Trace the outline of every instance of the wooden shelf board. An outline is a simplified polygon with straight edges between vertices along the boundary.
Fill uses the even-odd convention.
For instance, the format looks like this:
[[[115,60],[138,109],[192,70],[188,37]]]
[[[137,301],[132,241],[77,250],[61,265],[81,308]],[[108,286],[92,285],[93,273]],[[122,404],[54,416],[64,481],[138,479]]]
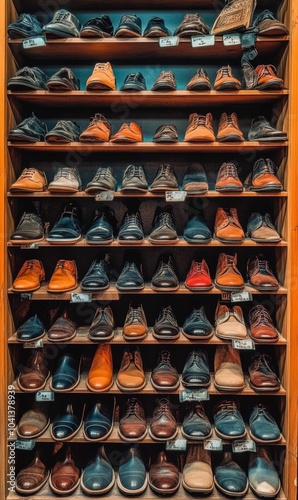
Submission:
[[[244,191],[241,193],[221,193],[210,190],[206,194],[200,195],[190,195],[186,198],[225,198],[234,197],[238,198],[249,197],[247,198],[255,197],[259,198],[268,197],[287,197],[288,195],[287,191],[275,192],[262,192]],[[47,190],[42,192],[26,193],[17,193],[7,192],[7,198],[58,198],[68,197],[83,198],[95,198],[95,196],[82,191],[75,193],[51,193]],[[134,193],[124,194],[120,192],[114,192],[114,198],[132,198],[130,197],[139,198],[165,198],[165,193],[153,193],[149,192],[143,193]]]

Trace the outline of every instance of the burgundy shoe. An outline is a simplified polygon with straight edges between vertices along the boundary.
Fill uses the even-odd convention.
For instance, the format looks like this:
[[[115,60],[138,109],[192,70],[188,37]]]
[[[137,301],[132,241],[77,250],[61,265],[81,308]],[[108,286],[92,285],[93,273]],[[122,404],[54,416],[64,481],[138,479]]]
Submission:
[[[269,266],[268,262],[263,255],[257,256],[251,256],[247,264],[248,284],[257,290],[264,291],[277,291],[279,287],[279,284],[272,271]]]

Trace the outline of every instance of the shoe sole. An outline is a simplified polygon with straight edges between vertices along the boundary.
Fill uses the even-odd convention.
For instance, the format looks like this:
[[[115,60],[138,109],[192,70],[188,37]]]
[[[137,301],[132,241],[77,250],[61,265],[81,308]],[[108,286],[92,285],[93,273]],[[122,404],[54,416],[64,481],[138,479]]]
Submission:
[[[159,335],[154,332],[152,334],[155,339],[160,340],[175,340],[179,339],[180,335],[180,332],[174,336],[166,335]]]
[[[178,389],[180,385],[180,381],[178,379],[178,382],[174,385],[176,386],[171,386],[163,387],[165,386],[160,386],[154,383],[151,375],[150,380],[151,384],[154,389],[158,391],[165,392],[170,391],[168,392],[174,391]]]
[[[132,337],[122,334],[125,341],[126,340],[128,342],[142,341],[143,340],[147,337],[147,332],[141,336],[136,336]]]
[[[196,292],[196,291],[200,292],[201,291],[209,291],[214,288],[214,287],[213,283],[211,286],[205,287],[191,287],[185,284],[187,283],[184,283],[184,284],[185,288],[189,289],[188,290]]]
[[[58,92],[75,91],[78,89],[76,88],[75,88],[70,84],[65,83],[56,81],[58,82],[51,82],[47,83],[47,87],[48,91],[53,92]]]
[[[70,341],[75,337],[77,332],[76,333],[76,329],[73,334],[70,336],[64,339],[51,339],[48,335],[47,338],[48,341],[57,343],[57,342],[61,343],[65,343]]]
[[[270,82],[262,84],[263,85],[257,85],[255,88],[255,90],[282,90],[284,86],[283,83],[277,80],[272,79]]]
[[[36,137],[28,136],[25,134],[14,134],[11,132],[8,137],[8,140],[12,142],[31,142],[29,143],[42,142],[43,140],[43,136]]]
[[[100,389],[95,389],[91,387],[87,378],[86,382],[86,386],[88,389],[89,390],[94,393],[101,393],[106,392],[113,386],[114,382],[114,379],[110,384],[110,385],[104,388],[99,390]]]
[[[78,141],[78,138],[69,137],[65,137],[61,135],[49,135],[45,140],[46,143],[55,144],[66,144]]]
[[[212,239],[211,238],[202,240],[192,239],[188,238],[184,236],[183,235],[184,240],[189,243],[200,244],[205,244],[210,243]]]
[[[95,136],[89,135],[84,135],[84,137],[81,137],[80,135],[79,142],[86,143],[96,143],[101,144],[107,142],[109,142],[108,141]]]
[[[142,290],[145,288],[145,285],[140,286],[126,287],[121,287],[117,286],[117,284],[116,283],[116,288],[121,292],[123,292],[135,290],[137,291]]]
[[[65,31],[57,29],[54,29],[48,28],[42,33],[45,35],[49,38],[55,37],[64,38],[78,38],[78,35],[73,32]]]
[[[287,141],[288,139],[288,137],[283,135],[283,136],[271,136],[266,137],[254,138],[249,141],[253,142],[273,142],[282,141],[280,142]]]
[[[35,342],[35,341],[40,339],[44,337],[45,335],[45,329],[42,334],[37,337],[35,337],[32,339],[25,339],[27,340],[19,339],[16,335],[16,340],[19,342],[24,343],[31,342]]]
[[[82,38],[111,38],[111,35],[107,33],[100,31],[90,29],[86,29],[81,31],[80,36]]]
[[[112,238],[107,240],[93,241],[87,240],[87,239],[85,240],[88,245],[105,245],[109,244],[113,242],[114,238]]]
[[[147,427],[146,430],[143,434],[143,435],[137,438],[128,438],[123,435],[120,431],[118,428],[118,434],[123,441],[128,442],[139,442],[143,440],[146,437],[147,433]]]
[[[161,187],[157,187],[152,189],[151,187],[150,192],[152,193],[165,193],[167,191],[179,191],[179,187],[163,186]]]
[[[210,87],[205,84],[195,84],[191,86],[186,88],[186,90],[191,91],[210,91],[211,89],[211,87]]]
[[[48,380],[50,376],[50,372],[45,379],[44,383],[38,388],[32,389],[28,389],[23,387],[20,382],[20,374],[17,379],[17,383],[20,389],[25,392],[32,393],[39,391],[41,391],[45,387]]]
[[[79,481],[80,485],[81,488],[83,492],[93,496],[96,495],[101,495],[111,490],[115,483],[115,473],[113,470],[113,476],[112,480],[109,485],[105,488],[100,490],[91,490],[87,488],[86,487],[83,483],[83,473]]]
[[[208,494],[210,494],[213,492],[214,488],[214,486],[208,489],[209,488],[199,488],[189,487],[185,482],[183,478],[182,481],[182,485],[184,489],[190,493]]]
[[[125,193],[132,193],[136,191],[137,192],[146,193],[148,190],[148,188],[134,187],[122,187],[120,190],[120,192]]]
[[[283,189],[283,187],[279,185],[272,185],[269,187],[266,186],[262,187],[255,187],[251,186],[249,189],[252,191],[259,192],[263,192],[282,191]]]
[[[253,440],[258,443],[264,444],[264,445],[273,443],[277,443],[281,441],[282,437],[280,434],[279,438],[278,438],[271,440],[263,440],[259,438],[258,438],[252,434],[251,430],[249,430],[249,434],[252,439]]]
[[[273,494],[272,493],[267,495],[263,493],[262,494],[259,492],[254,488],[253,487],[251,483],[250,482],[250,487],[252,491],[257,497],[262,498],[274,498],[279,494],[281,487],[281,485],[279,481],[279,486],[278,491]]]
[[[245,432],[243,434],[235,436],[232,436],[226,435],[218,431],[215,426],[215,432],[217,436],[224,440],[235,440],[240,439],[246,436],[247,431],[245,429]]]
[[[131,490],[123,487],[123,485],[122,485],[119,477],[119,473],[118,473],[116,481],[117,486],[119,490],[123,495],[134,496],[142,494],[146,489],[148,485],[148,483],[147,472],[146,475],[145,481],[142,487],[137,490]]]
[[[187,189],[187,185],[186,184],[183,188],[183,190],[186,194],[187,195],[203,195],[207,193],[208,191],[209,190],[205,188],[201,189],[199,188]]]
[[[151,38],[166,37],[170,36],[169,34],[164,31],[160,29],[153,29],[152,31],[148,32],[148,34],[144,35],[146,34],[142,35],[146,38]]]
[[[48,293],[57,294],[55,293],[60,294],[65,293],[73,290],[77,288],[77,284],[71,287],[71,288],[60,290],[51,290],[48,288],[47,287],[47,291]]]
[[[245,239],[246,238],[236,239],[228,239],[220,238],[214,234],[213,237],[216,240],[220,242],[228,244],[239,243],[243,243]]]
[[[226,335],[222,335],[218,334],[217,330],[215,330],[215,335],[219,338],[225,340],[234,340],[232,339],[246,340],[248,339],[248,335],[244,336],[238,336],[235,334],[234,334],[230,336]]]
[[[243,192],[243,187],[227,185],[227,186],[220,188],[219,188],[215,186],[215,191],[220,192]]]
[[[230,81],[229,81],[222,83],[220,86],[216,87],[214,85],[214,90],[217,91],[229,90],[233,91],[237,91],[241,89],[241,84],[236,85],[238,84],[235,83]]]
[[[219,290],[231,292],[236,292],[243,291],[245,287],[245,285],[244,284],[240,286],[226,286],[218,285],[218,284],[215,279],[214,282],[215,287],[219,289]]]
[[[214,386],[216,389],[217,390],[221,392],[223,391],[232,392],[240,392],[244,390],[245,386],[245,384],[242,385],[242,386],[235,388],[237,387],[224,386],[220,386],[214,382]]]
[[[8,90],[13,91],[19,91],[34,90],[38,91],[39,90],[45,90],[44,88],[33,84],[30,84],[26,79],[18,78],[18,80],[15,80],[12,84],[8,84],[7,87]]]
[[[166,438],[159,438],[152,434],[150,427],[149,428],[148,433],[152,440],[160,442],[164,442],[175,439],[178,434],[178,426],[177,429],[175,431],[175,433],[173,435]]]
[[[233,134],[230,134],[221,138],[217,138],[217,141],[220,142],[244,142],[244,138],[241,136]]]
[[[207,142],[210,143],[215,142],[215,137],[211,139],[212,138],[208,138],[196,137],[197,138],[189,139],[184,139],[183,143],[184,142],[197,143],[203,143]]]
[[[132,387],[125,387],[121,385],[118,381],[118,379],[116,379],[116,384],[119,389],[123,392],[128,392],[132,393],[140,391],[144,389],[147,384],[147,380],[145,379],[144,383],[140,386]]]
[[[151,483],[149,478],[149,485],[152,490],[160,495],[171,495],[175,493],[179,488],[180,484],[180,479],[178,484],[175,488],[167,489],[158,488]]]
[[[115,89],[99,81],[95,82],[93,82],[88,84],[88,86],[86,86],[86,90],[89,91],[114,91]]]
[[[10,242],[13,245],[19,245],[17,244],[25,245],[37,242],[43,241],[44,239],[44,237],[38,239],[22,240],[17,240],[11,239]]]
[[[159,239],[161,240],[156,239],[156,240],[149,237],[148,240],[151,244],[162,245],[170,245],[177,244],[179,242],[179,238],[178,237],[175,239],[169,240],[165,240]]]
[[[80,189],[79,188],[75,188],[60,186],[62,187],[56,186],[58,187],[49,187],[48,190],[51,193],[61,192],[64,193],[75,193],[80,191]]]
[[[270,392],[275,393],[279,391],[280,389],[280,387],[274,387],[276,388],[268,387],[264,387],[260,388],[253,385],[249,379],[249,384],[252,389],[257,393],[264,392]]]
[[[138,87],[132,84],[130,85],[128,84],[124,86],[126,87],[121,87],[120,91],[123,92],[141,92],[147,90],[143,88],[138,88]]]
[[[160,84],[156,86],[151,87],[153,88],[150,90],[154,92],[157,91],[175,91],[177,90],[176,87],[170,86],[166,84]]]
[[[87,336],[91,341],[100,342],[107,342],[113,339],[114,337],[114,331],[111,335],[104,337],[93,337],[88,334]]]
[[[186,388],[194,389],[199,387],[200,388],[206,388],[210,386],[211,382],[211,379],[209,382],[203,383],[198,382],[190,383],[184,382],[182,379],[182,385]]]
[[[122,27],[124,28],[119,29],[114,36],[116,37],[114,38],[121,37],[139,38],[141,38],[142,35],[137,33],[136,32],[131,30],[128,28]]]
[[[28,496],[30,493],[30,495],[36,493],[44,487],[47,482],[49,478],[50,473],[49,470],[46,476],[46,477],[40,485],[34,488],[29,490],[27,489],[25,490],[19,487],[16,482],[15,487],[16,491],[21,494],[24,495]]]
[[[250,287],[259,291],[263,291],[274,292],[276,291],[281,287],[277,286],[257,286],[250,283],[252,282],[248,281],[247,284]]]
[[[274,339],[262,339],[264,338],[257,339],[253,336],[251,334],[250,330],[248,330],[250,337],[254,342],[258,344],[258,343],[261,344],[261,343],[274,344],[278,342],[280,338],[280,334],[277,335],[279,336]]]
[[[63,239],[55,240],[57,239],[46,238],[46,241],[51,244],[60,245],[58,244],[65,245],[66,245],[70,243],[75,243],[81,240],[82,238],[82,236],[78,236],[80,237],[69,239]]]
[[[214,332],[213,331],[209,334],[205,336],[198,336],[187,334],[182,328],[182,332],[184,336],[188,339],[193,341],[197,340],[201,342],[203,340],[210,340],[208,339],[212,338]]]
[[[188,435],[183,429],[183,427],[182,426],[181,431],[182,436],[188,440],[195,441],[202,441],[211,437],[212,433],[212,428],[209,434],[201,437]]]
[[[84,293],[85,291],[88,292],[98,292],[98,291],[100,292],[105,290],[109,288],[110,285],[108,284],[107,286],[103,287],[83,287],[81,284],[81,289]]]
[[[247,480],[246,488],[243,491],[239,492],[231,492],[225,489],[219,485],[217,481],[215,475],[214,477],[214,482],[219,491],[220,491],[229,497],[237,497],[244,496],[247,492],[249,488],[249,484]]]
[[[175,287],[167,287],[161,288],[163,287],[157,287],[153,285],[151,285],[152,290],[156,291],[157,292],[164,292],[162,293],[170,292],[174,292],[178,290],[179,290],[179,285]]]
[[[56,441],[63,442],[72,440],[74,436],[78,433],[82,426],[82,422],[83,424],[82,420],[78,428],[70,435],[64,438],[56,438],[53,433],[53,427],[51,424],[50,434],[53,440]]]
[[[48,428],[50,424],[50,419],[48,419],[48,421],[46,425],[42,430],[37,433],[30,435],[30,437],[29,439],[34,439],[42,435]],[[16,431],[17,436],[21,438],[22,439],[28,439],[28,437],[29,436],[25,436],[20,433],[19,434],[18,427]]]
[[[264,239],[256,238],[258,239],[250,237],[251,240],[255,242],[264,244],[269,243],[277,243],[283,240],[281,239],[283,238],[268,239]]]
[[[153,142],[156,143],[178,143],[179,140],[175,138],[176,139],[170,138],[172,137],[163,136],[163,137],[155,139],[153,137]]]
[[[125,136],[120,136],[115,139],[111,139],[111,141],[109,142],[116,143],[136,143],[141,142],[141,141],[131,138],[129,138]]]
[[[98,186],[94,187],[90,187],[85,189],[85,193],[86,193],[89,195],[94,195],[98,194],[103,191],[114,191],[114,188],[112,187]]]
[[[122,240],[118,239],[118,243],[121,245],[142,245],[144,243],[144,239],[140,240]]]

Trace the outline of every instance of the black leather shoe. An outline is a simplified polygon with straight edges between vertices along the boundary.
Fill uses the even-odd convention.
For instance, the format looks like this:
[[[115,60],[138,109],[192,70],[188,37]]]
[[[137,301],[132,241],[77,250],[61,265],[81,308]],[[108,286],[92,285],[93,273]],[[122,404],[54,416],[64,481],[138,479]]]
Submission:
[[[157,128],[153,138],[153,142],[160,143],[175,143],[179,141],[177,129],[175,125],[173,124],[168,125],[164,124],[165,125],[162,125]]]
[[[86,234],[86,242],[89,244],[93,244],[98,245],[103,244],[107,244],[112,242],[114,238],[114,232],[116,227],[117,221],[115,217],[114,211],[108,207],[104,207],[101,212],[95,209],[95,215],[92,223]]]
[[[32,113],[31,117],[25,119],[13,129],[10,132],[8,136],[8,140],[12,142],[39,142],[43,141],[47,132],[47,128],[46,124],[42,122]]]
[[[248,133],[248,140],[251,141],[265,142],[278,141],[283,141],[287,140],[287,133],[282,131],[278,130],[271,126],[264,116],[259,116],[252,120],[250,129]]]
[[[141,192],[146,192],[148,189],[148,184],[145,172],[142,166],[129,165],[125,170],[123,174],[121,190],[123,192],[130,192],[134,191]]]
[[[31,14],[22,13],[16,22],[9,24],[8,29],[8,35],[10,39],[26,38],[30,37],[34,37],[38,36],[42,34],[42,28],[41,24],[38,20],[35,15]]]
[[[250,435],[252,439],[258,443],[275,443],[280,441],[282,436],[279,428],[276,422],[265,406],[261,404],[257,404],[254,408],[251,413],[249,419],[250,431]]]
[[[52,130],[49,131],[45,136],[45,141],[49,142],[58,143],[62,143],[75,142],[79,141],[80,132],[80,128],[75,122],[64,120],[59,120]]]
[[[125,495],[140,495],[146,490],[148,482],[147,477],[146,469],[141,457],[139,450],[136,447],[132,446],[126,453],[123,457],[120,463],[117,480],[117,484],[119,491]]]
[[[232,400],[223,400],[216,405],[214,409],[214,417],[215,431],[218,436],[223,439],[240,439],[246,435],[245,423],[239,410],[239,406],[237,402]]]
[[[231,452],[225,452],[223,460],[215,469],[215,473],[214,480],[216,486],[224,495],[228,496],[239,497],[243,496],[247,493],[248,489],[248,481],[245,473],[235,461],[233,461]]]
[[[149,236],[149,241],[153,244],[163,244],[167,245],[172,244],[178,242],[178,238],[177,231],[175,226],[172,207],[168,206],[163,208],[159,207],[156,208],[155,212],[152,226],[152,230]]]
[[[43,27],[43,33],[50,37],[60,38],[79,37],[80,35],[81,24],[78,18],[68,11],[64,9],[60,9],[55,12],[51,21]]]
[[[19,223],[16,228],[10,239],[12,243],[21,244],[21,243],[36,242],[43,240],[44,236],[43,223],[41,218],[38,214],[25,212],[22,216]]]
[[[204,306],[201,306],[199,309],[195,308],[189,316],[185,320],[183,326],[182,331],[185,336],[186,337],[191,340],[198,340],[202,339],[202,340],[211,338],[213,334],[213,328],[211,324],[206,316]]]
[[[116,283],[116,288],[121,291],[136,290],[140,290],[144,288],[144,282],[140,267],[134,262],[126,261]]]
[[[115,32],[115,37],[141,37],[142,33],[142,22],[141,20],[138,16],[134,15],[123,15],[117,28]]]
[[[162,308],[156,321],[154,325],[153,331],[153,335],[156,339],[161,340],[174,340],[179,338],[180,330],[173,312],[171,306],[166,307]]]
[[[91,265],[83,279],[82,278],[81,287],[83,291],[99,291],[107,289],[109,286],[109,280],[110,268],[109,264],[108,257],[105,257],[105,259],[98,260],[94,260]]]
[[[200,214],[192,214],[189,219],[185,228],[183,232],[183,238],[189,243],[206,243],[210,242],[212,237],[211,232],[207,225],[205,218]]]
[[[154,275],[151,282],[151,288],[156,291],[166,291],[164,292],[173,291],[177,291],[179,288],[179,282],[177,277],[175,273],[172,257],[167,255],[161,257],[160,262]]]
[[[17,340],[23,342],[28,342],[42,338],[45,334],[45,328],[41,320],[35,315],[27,320],[17,329],[16,336]]]
[[[127,75],[121,88],[119,89],[122,91],[143,91],[147,90],[146,83],[144,76],[139,72],[135,73],[131,73]]]
[[[132,213],[126,212],[119,230],[118,239],[119,243],[128,244],[142,244],[144,240],[144,235],[142,222],[140,212]]]
[[[51,434],[52,438],[56,441],[64,441],[72,439],[76,435],[80,428],[82,423],[82,414],[80,417],[74,414],[73,404],[67,404],[65,409],[62,410],[54,419],[51,426]]]
[[[68,354],[65,354],[58,359],[57,367],[54,373],[50,382],[50,389],[56,392],[69,392],[73,390],[79,383],[80,379],[80,359]]]
[[[81,29],[80,33],[80,37],[85,38],[107,38],[113,36],[113,26],[111,20],[109,16],[104,14],[101,17],[93,18],[87,21]]]
[[[164,20],[158,17],[153,17],[149,19],[149,20],[143,34],[144,37],[153,38],[164,37],[171,36],[171,33],[169,29],[165,27]]]
[[[150,188],[151,192],[164,192],[168,190],[178,190],[178,183],[177,178],[172,168],[169,164],[162,164],[159,168],[152,183]]]
[[[27,66],[17,71],[14,77],[10,78],[9,83],[8,81],[7,89],[12,91],[33,90],[46,90],[47,88],[46,84],[48,79],[47,75],[38,67],[29,67]]]
[[[112,310],[109,305],[105,307],[98,307],[93,318],[92,323],[89,329],[88,336],[89,339],[95,341],[99,341],[101,340],[108,341],[112,339],[114,335],[114,319]]]
[[[115,408],[115,398],[107,395],[100,398],[100,400],[93,404],[87,409],[86,416],[84,422],[84,430],[83,428],[84,438],[88,441],[100,441],[105,439],[112,433],[114,421],[113,423]]]
[[[93,179],[88,183],[86,187],[85,192],[89,194],[96,194],[97,192],[109,190],[113,191],[116,190],[117,182],[110,167],[99,167]]]
[[[189,354],[183,369],[182,374],[182,384],[186,387],[208,387],[211,381],[210,376],[207,356],[205,352],[201,350],[193,351]]]
[[[53,227],[50,231],[46,239],[50,243],[60,244],[71,243],[75,243],[81,239],[81,230],[79,222],[77,216],[77,207],[70,202],[64,209],[63,213],[60,217],[55,223]]]
[[[111,490],[114,484],[115,480],[115,474],[113,469],[107,457],[103,445],[98,451],[93,459],[88,464],[85,468],[81,477],[81,487],[82,491],[88,495],[100,495],[106,493]]]
[[[151,376],[151,383],[154,388],[158,391],[172,391],[178,389],[180,384],[177,369],[172,366],[170,358],[170,352],[163,349],[159,354],[158,362],[152,371]]]
[[[57,72],[48,79],[47,86],[48,91],[69,91],[80,90],[80,81],[71,69],[66,67],[63,67]]]
[[[210,422],[201,403],[195,403],[188,411],[185,416],[183,422],[181,431],[183,436],[187,439],[192,440],[203,440],[210,437],[212,433],[212,427]]]

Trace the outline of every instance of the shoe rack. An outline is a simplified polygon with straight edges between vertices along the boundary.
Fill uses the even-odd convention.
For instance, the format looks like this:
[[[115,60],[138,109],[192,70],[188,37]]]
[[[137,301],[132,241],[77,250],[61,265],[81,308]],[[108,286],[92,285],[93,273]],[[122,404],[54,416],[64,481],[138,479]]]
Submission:
[[[140,293],[120,293],[112,283],[106,291],[93,294],[93,300],[99,303],[110,303],[117,318],[117,331],[111,343],[115,359],[120,359],[126,342],[120,334],[130,300],[143,303],[150,328],[153,326],[161,305],[171,304],[180,325],[194,306],[205,305],[212,323],[217,302],[222,293],[214,287],[210,292],[192,293],[182,285],[192,259],[198,250],[201,258],[206,257],[213,278],[219,252],[238,252],[239,268],[245,277],[245,265],[250,255],[264,253],[274,265],[281,286],[277,292],[269,295],[250,289],[254,302],[239,303],[247,317],[248,311],[256,302],[272,306],[278,327],[282,334],[279,342],[268,348],[258,344],[257,350],[270,353],[277,361],[282,388],[273,397],[270,393],[256,394],[247,383],[242,393],[230,395],[239,398],[248,415],[256,401],[267,402],[278,412],[283,437],[278,445],[270,445],[283,465],[282,489],[277,499],[295,500],[297,497],[295,480],[297,471],[297,401],[298,401],[297,327],[298,278],[298,97],[295,91],[298,79],[298,4],[294,0],[274,0],[270,6],[290,29],[290,37],[257,37],[258,60],[265,64],[274,64],[285,81],[285,91],[188,92],[181,89],[174,92],[125,93],[118,91],[89,93],[83,90],[64,93],[34,92],[6,92],[6,81],[25,65],[58,68],[66,65],[85,76],[81,80],[82,89],[96,62],[110,61],[114,69],[121,67],[123,77],[140,66],[146,79],[153,67],[157,77],[161,70],[168,68],[181,74],[186,66],[211,68],[229,63],[240,75],[241,46],[224,47],[222,37],[217,37],[214,45],[201,50],[192,48],[189,39],[182,39],[177,47],[160,48],[156,39],[49,40],[46,46],[25,50],[20,40],[7,41],[6,26],[23,12],[40,12],[42,9],[38,0],[6,0],[0,8],[1,22],[0,44],[5,57],[0,62],[1,105],[0,107],[1,138],[0,157],[3,166],[0,173],[1,200],[0,201],[1,270],[0,270],[0,294],[3,307],[0,309],[1,332],[0,366],[4,368],[0,377],[1,411],[0,411],[0,451],[2,479],[0,483],[0,499],[19,500],[19,494],[6,492],[7,463],[7,385],[15,384],[16,387],[16,408],[18,413],[24,401],[31,395],[20,392],[15,383],[16,369],[23,354],[13,333],[22,322],[19,312],[27,304],[9,288],[24,260],[37,258],[43,262],[48,278],[60,258],[76,259],[81,279],[94,258],[104,252],[110,252],[112,267],[119,273],[128,250],[116,240],[105,247],[89,247],[83,239],[74,245],[51,245],[42,240],[37,250],[23,249],[9,243],[9,237],[29,202],[40,204],[52,225],[61,211],[63,202],[73,200],[89,215],[101,204],[82,191],[71,196],[55,195],[48,192],[27,195],[8,193],[11,184],[26,166],[35,166],[52,178],[52,163],[65,161],[66,156],[79,162],[79,171],[84,185],[91,179],[98,164],[112,165],[119,183],[124,168],[131,163],[144,166],[150,184],[160,163],[171,163],[180,182],[189,164],[196,161],[207,165],[206,172],[209,181],[215,177],[222,162],[236,160],[242,181],[253,168],[254,158],[271,157],[280,166],[278,174],[284,185],[282,193],[258,194],[253,192],[223,195],[211,188],[205,196],[187,198],[186,201],[173,204],[180,235],[187,219],[183,213],[201,208],[212,222],[217,207],[237,207],[244,228],[251,212],[270,210],[282,237],[280,244],[257,244],[247,238],[241,245],[224,245],[215,240],[201,246],[190,245],[182,239],[174,247],[151,245],[147,240],[137,249],[143,263],[146,286]],[[105,143],[97,144],[72,143],[65,145],[43,143],[6,143],[7,132],[34,111],[39,118],[51,121],[65,118],[86,123],[97,111],[112,119],[114,132],[125,121],[135,121],[144,126],[144,142],[133,145]],[[216,117],[215,132],[221,112],[236,110],[241,130],[246,138],[251,119],[263,113],[267,118],[277,117],[277,126],[288,132],[288,143],[182,143],[188,117],[191,112],[210,112]],[[212,361],[216,345],[223,342],[214,336],[210,340],[193,345],[181,333],[179,339],[166,345],[153,339],[151,328],[145,340],[139,343],[145,367],[150,372],[162,347],[169,349],[179,370],[191,349],[205,347]],[[187,12],[198,12],[205,19],[210,10],[210,0],[126,0],[126,12],[164,16],[180,12],[179,19]],[[182,286],[176,293],[160,294],[150,288],[150,280],[160,253],[172,251]],[[146,234],[149,234],[155,206],[166,203],[163,197],[150,192],[138,196],[124,195],[117,191],[111,205],[120,223],[126,203],[139,202]],[[76,2],[55,1],[55,9],[65,8],[88,19],[95,13],[124,14],[120,1],[76,0]],[[30,296],[35,306],[44,310],[60,304],[69,305],[70,293],[50,295],[44,286]],[[153,144],[153,131],[162,123],[178,123],[180,141],[177,144]],[[70,343],[73,350],[95,352],[97,346],[86,338],[87,326],[81,325],[78,334]],[[140,395],[149,407],[163,393],[157,393],[149,382]],[[85,386],[84,374],[71,396],[87,398],[89,393]],[[213,382],[208,390],[211,403],[230,396],[215,389]],[[55,497],[47,486],[29,499],[48,500]],[[35,443],[50,450],[53,444],[48,430]],[[149,456],[156,445],[149,436],[140,445]],[[122,444],[115,429],[106,442],[121,448]],[[88,446],[79,433],[73,441],[79,451]],[[109,393],[115,395],[118,403],[123,397],[115,383]],[[181,487],[175,495],[175,499],[191,496]],[[122,496],[115,487],[108,495],[112,500]],[[258,10],[268,8],[268,1],[258,0]],[[144,498],[158,498],[148,486]],[[182,387],[171,393],[171,400],[177,401]],[[215,489],[210,499],[224,498]],[[86,498],[79,490],[71,498]],[[249,490],[245,499],[257,498]],[[45,336],[44,346],[50,345]]]

